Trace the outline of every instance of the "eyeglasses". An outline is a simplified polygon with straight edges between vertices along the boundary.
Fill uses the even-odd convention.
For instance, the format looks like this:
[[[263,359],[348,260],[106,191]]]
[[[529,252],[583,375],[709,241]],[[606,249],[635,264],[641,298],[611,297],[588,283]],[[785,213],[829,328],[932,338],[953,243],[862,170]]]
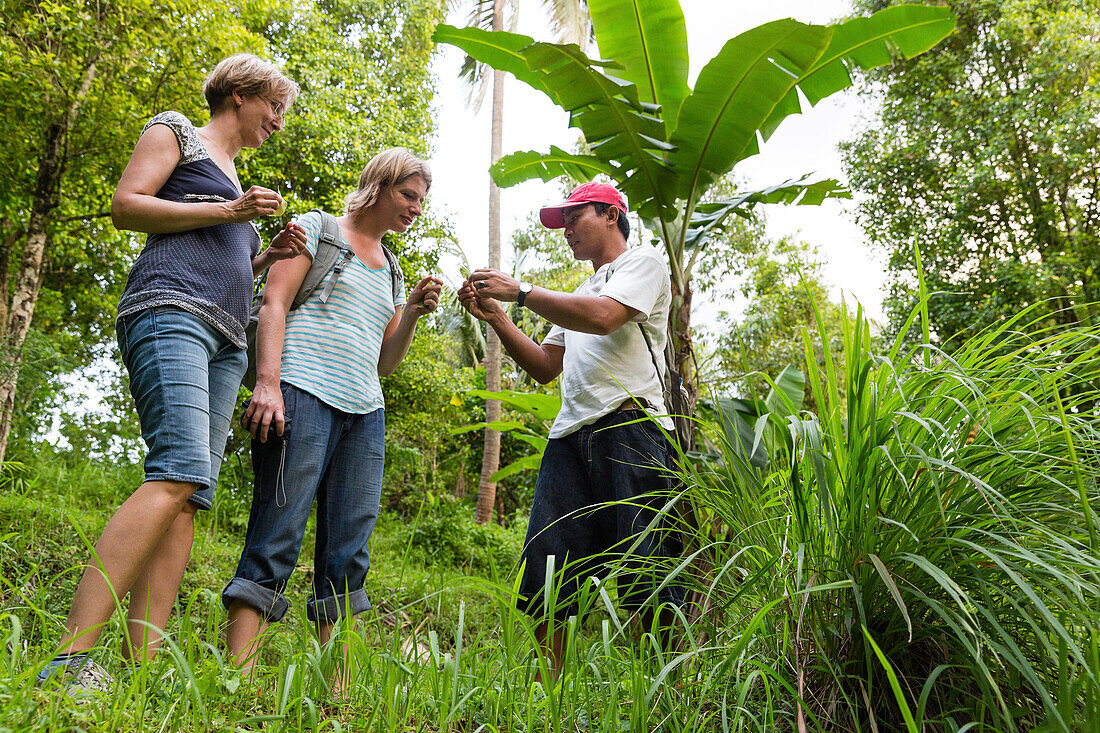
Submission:
[[[284,103],[280,101],[265,98],[265,100],[269,105],[274,115],[279,118],[283,117],[285,110]]]

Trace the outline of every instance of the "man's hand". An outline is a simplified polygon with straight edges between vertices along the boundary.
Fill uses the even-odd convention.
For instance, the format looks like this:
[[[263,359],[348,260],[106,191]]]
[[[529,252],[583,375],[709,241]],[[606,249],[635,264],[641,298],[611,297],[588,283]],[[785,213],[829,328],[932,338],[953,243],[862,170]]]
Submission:
[[[434,275],[423,278],[408,295],[407,307],[412,309],[418,318],[428,313],[435,311],[438,306],[442,287],[442,280]]]
[[[458,291],[458,298],[461,305],[474,317],[482,321],[489,321],[493,316],[504,313],[501,305],[491,297],[482,298],[471,281],[467,280]]]
[[[307,237],[306,231],[295,222],[291,220],[272,240],[265,253],[271,263],[280,260],[293,258],[306,251]]]
[[[492,298],[496,300],[507,302],[513,302],[518,299],[519,291],[519,281],[498,270],[487,268],[480,268],[469,275],[468,282],[474,289],[480,298]]]

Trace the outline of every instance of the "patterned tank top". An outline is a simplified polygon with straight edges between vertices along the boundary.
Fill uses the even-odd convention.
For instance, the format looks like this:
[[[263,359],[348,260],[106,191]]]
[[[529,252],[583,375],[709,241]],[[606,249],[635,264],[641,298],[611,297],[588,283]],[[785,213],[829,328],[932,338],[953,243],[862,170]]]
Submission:
[[[146,244],[130,272],[118,309],[118,317],[122,318],[151,307],[172,306],[190,312],[206,321],[238,347],[246,348],[245,334],[253,283],[252,260],[260,250],[260,236],[252,222],[222,224],[181,232],[148,234]],[[167,125],[176,136],[181,152],[178,164],[156,196],[165,200],[189,203],[232,201],[241,196],[236,184],[214,163],[190,121],[178,112],[164,112],[150,119],[143,131],[156,124]]]

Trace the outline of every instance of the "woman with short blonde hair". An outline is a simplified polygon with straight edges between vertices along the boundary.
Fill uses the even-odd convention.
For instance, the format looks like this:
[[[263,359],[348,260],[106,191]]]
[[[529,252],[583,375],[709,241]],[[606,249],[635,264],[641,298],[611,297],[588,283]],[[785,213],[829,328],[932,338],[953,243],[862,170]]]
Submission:
[[[257,148],[283,127],[283,118],[299,88],[272,64],[250,54],[239,54],[217,63],[203,86],[211,111],[209,123],[199,128],[179,112],[162,112],[147,122],[115,191],[111,212],[116,228],[147,233],[147,242],[132,268],[118,308],[116,334],[148,451],[144,462],[145,480],[111,517],[94,549],[97,562],[88,564],[74,597],[58,654],[39,675],[40,684],[53,674],[69,687],[109,689],[110,676],[87,656],[119,600],[131,594],[125,654],[135,665],[151,658],[159,647],[192,547],[195,512],[211,508],[236,396],[246,367],[245,334],[254,277],[276,261],[297,255],[305,245],[305,231],[289,223],[263,252],[254,220],[280,212],[284,202],[277,192],[258,186],[242,189],[233,161],[243,147]]]
[[[296,100],[299,90],[298,85],[287,77],[273,64],[249,53],[241,53],[224,59],[209,73],[204,82],[202,90],[212,115],[217,114],[234,94],[257,96],[270,100],[278,100],[286,109]]]

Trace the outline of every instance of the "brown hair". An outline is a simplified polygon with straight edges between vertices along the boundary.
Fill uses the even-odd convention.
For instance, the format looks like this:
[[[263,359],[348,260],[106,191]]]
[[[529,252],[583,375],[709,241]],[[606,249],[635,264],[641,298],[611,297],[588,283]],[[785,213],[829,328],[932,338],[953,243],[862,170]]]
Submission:
[[[357,189],[347,196],[345,202],[345,214],[351,214],[374,205],[383,189],[402,183],[412,177],[419,176],[424,179],[428,190],[431,185],[431,173],[426,163],[404,148],[398,147],[388,149],[377,155],[368,162],[361,173]]]
[[[242,53],[227,58],[218,63],[205,79],[202,90],[212,115],[220,111],[224,103],[235,91],[245,95],[261,96],[273,101],[282,101],[286,109],[295,101],[299,91],[298,85],[283,74],[275,65],[252,54]]]

